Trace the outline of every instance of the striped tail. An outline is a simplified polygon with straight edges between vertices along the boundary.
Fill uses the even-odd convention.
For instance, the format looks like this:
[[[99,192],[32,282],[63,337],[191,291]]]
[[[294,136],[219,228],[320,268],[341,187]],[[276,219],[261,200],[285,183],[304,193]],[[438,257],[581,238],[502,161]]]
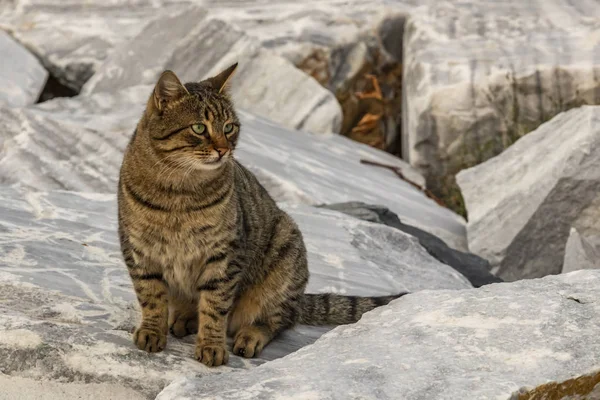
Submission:
[[[325,293],[327,294],[304,294],[302,298],[302,305],[299,323],[309,325],[340,325],[353,323],[358,321],[363,314],[377,307],[384,305],[408,293],[404,293],[388,296],[370,297],[347,296]]]

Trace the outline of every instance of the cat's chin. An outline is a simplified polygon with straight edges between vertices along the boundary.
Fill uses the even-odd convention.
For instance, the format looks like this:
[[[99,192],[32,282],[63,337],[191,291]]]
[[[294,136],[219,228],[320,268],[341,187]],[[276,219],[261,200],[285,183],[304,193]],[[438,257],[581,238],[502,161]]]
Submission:
[[[216,170],[222,167],[227,163],[228,159],[229,158],[222,158],[220,159],[212,162],[200,161],[195,163],[194,166],[196,170],[198,170],[211,171]]]

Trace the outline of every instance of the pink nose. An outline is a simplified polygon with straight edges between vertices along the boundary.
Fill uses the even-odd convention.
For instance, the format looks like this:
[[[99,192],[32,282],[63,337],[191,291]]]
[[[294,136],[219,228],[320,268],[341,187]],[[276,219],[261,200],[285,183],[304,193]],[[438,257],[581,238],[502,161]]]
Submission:
[[[219,158],[221,158],[230,150],[227,148],[215,148],[215,149],[219,155]]]

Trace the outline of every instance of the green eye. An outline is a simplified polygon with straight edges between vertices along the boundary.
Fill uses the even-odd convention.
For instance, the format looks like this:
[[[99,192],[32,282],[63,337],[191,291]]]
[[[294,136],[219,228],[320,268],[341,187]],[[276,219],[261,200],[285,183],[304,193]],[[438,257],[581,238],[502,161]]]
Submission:
[[[195,124],[191,126],[191,127],[194,132],[198,134],[202,134],[205,133],[206,129],[206,126],[203,124]]]
[[[224,127],[224,131],[227,135],[228,134],[232,132],[234,127],[233,124],[229,123],[226,123]]]

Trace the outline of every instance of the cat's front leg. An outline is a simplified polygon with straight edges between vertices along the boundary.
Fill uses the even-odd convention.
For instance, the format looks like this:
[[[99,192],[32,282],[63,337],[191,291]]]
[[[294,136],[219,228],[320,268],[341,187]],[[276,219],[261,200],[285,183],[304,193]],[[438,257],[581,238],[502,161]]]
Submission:
[[[229,358],[228,350],[226,344],[226,327],[228,316],[232,306],[237,282],[237,276],[240,271],[238,267],[227,264],[227,255],[218,254],[208,259],[207,265],[212,272],[211,277],[205,280],[198,286],[199,296],[199,324],[196,344],[195,355],[199,361],[208,366],[218,366],[226,364]],[[218,264],[213,266],[209,264]]]
[[[128,268],[139,303],[142,311],[142,319],[140,325],[136,330],[133,337],[134,342],[139,349],[151,352],[157,352],[161,351],[165,348],[167,340],[168,324],[168,288],[161,272],[155,269],[151,269],[143,266],[137,263],[128,263]]]

